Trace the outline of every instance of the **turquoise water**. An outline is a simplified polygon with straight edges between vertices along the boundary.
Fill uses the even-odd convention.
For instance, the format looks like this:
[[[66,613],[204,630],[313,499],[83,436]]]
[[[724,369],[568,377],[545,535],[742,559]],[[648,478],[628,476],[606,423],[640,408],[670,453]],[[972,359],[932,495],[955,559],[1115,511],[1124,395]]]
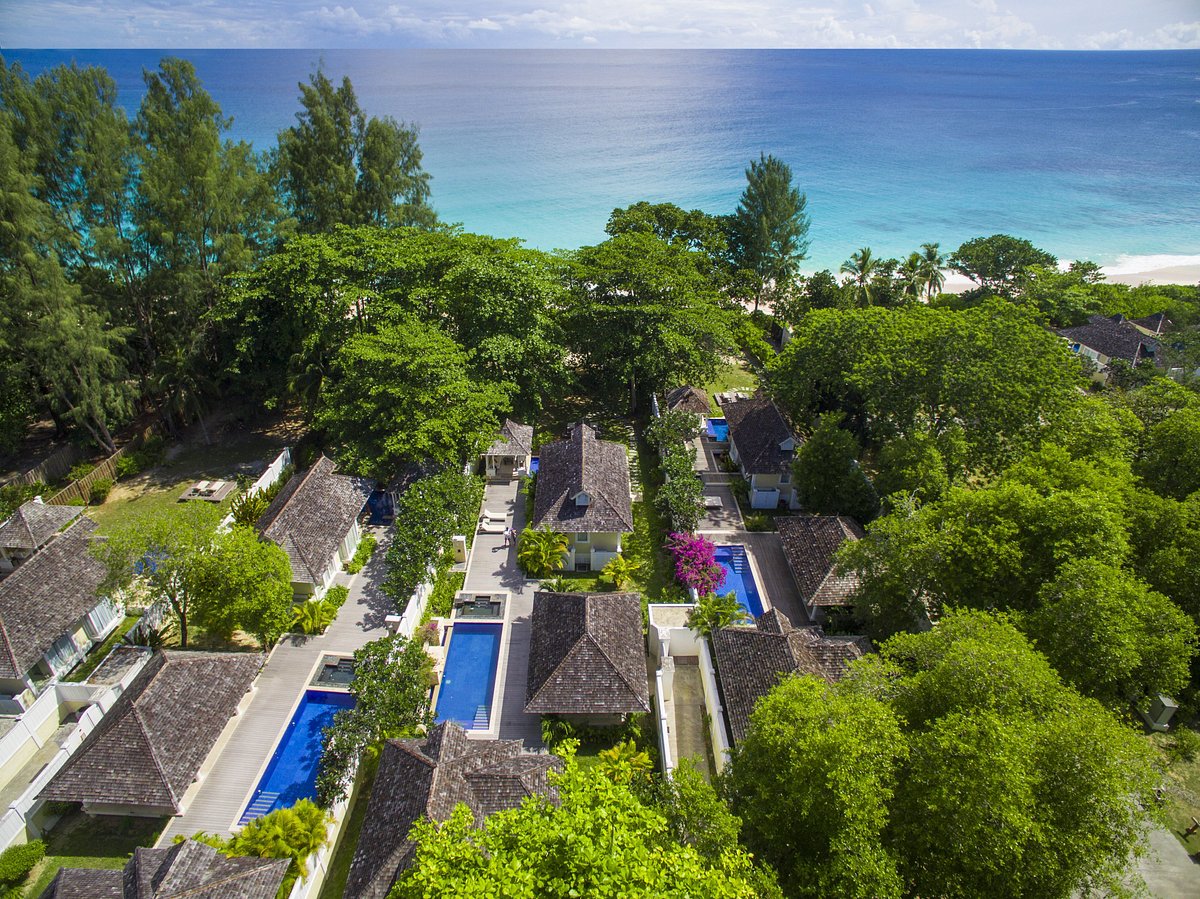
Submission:
[[[436,721],[454,720],[467,729],[487,729],[490,723],[491,707],[498,662],[502,623],[464,623],[457,620],[453,625],[436,708]]]
[[[729,437],[729,426],[726,420],[722,418],[707,418],[706,429],[708,436],[717,441],[723,443],[728,441]]]
[[[808,198],[812,224],[809,268],[836,267],[861,245],[886,255],[903,255],[929,240],[951,249],[967,238],[1002,231],[1024,236],[1065,259],[1087,257],[1106,265],[1125,255],[1200,255],[1200,51],[1097,53],[992,51],[186,51],[208,88],[234,120],[234,134],[266,149],[298,109],[298,85],[321,59],[331,75],[349,74],[366,111],[418,123],[438,213],[475,231],[517,237],[544,249],[599,242],[610,210],[639,200],[670,201],[716,213],[731,212],[744,185],[743,169],[762,150],[789,161]],[[142,93],[141,70],[156,65],[159,51],[4,51],[34,72],[70,58],[106,65],[117,80],[124,105],[135,108]]]
[[[239,825],[277,809],[290,807],[302,799],[313,799],[316,795],[316,780],[323,747],[322,731],[331,724],[337,711],[353,707],[356,699],[348,693],[314,690],[308,690],[300,701],[263,774],[239,822]]]
[[[714,557],[725,573],[725,580],[717,591],[721,596],[734,591],[741,606],[756,618],[763,614],[764,609],[748,559],[743,545],[718,545],[715,549]]]

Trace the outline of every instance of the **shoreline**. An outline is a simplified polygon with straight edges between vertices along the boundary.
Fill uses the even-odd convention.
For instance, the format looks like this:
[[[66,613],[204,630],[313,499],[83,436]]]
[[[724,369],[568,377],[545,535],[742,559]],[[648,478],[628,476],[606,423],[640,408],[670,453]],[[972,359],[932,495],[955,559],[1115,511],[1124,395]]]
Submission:
[[[1189,263],[1130,271],[1119,265],[1101,267],[1107,283],[1127,285],[1133,287],[1147,285],[1200,285],[1200,263]],[[967,278],[951,270],[944,270],[945,283],[942,289],[943,293],[962,293],[979,286]]]

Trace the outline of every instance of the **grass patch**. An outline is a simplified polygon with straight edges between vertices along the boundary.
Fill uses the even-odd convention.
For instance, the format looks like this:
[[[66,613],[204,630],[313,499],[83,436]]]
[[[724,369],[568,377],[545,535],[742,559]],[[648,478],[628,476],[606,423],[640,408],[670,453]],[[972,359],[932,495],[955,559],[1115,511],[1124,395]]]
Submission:
[[[137,614],[127,614],[122,622],[106,639],[103,643],[89,652],[84,661],[68,674],[63,680],[67,682],[82,682],[88,677],[110,652],[136,624],[141,616]]]
[[[666,523],[655,504],[662,476],[652,450],[644,440],[638,438],[637,448],[643,483],[642,501],[633,504],[634,532],[624,540],[622,556],[640,566],[631,588],[640,592],[648,603],[686,602],[686,593],[675,581],[673,564],[663,545],[668,532]]]
[[[1194,834],[1190,840],[1184,838],[1184,833],[1192,824],[1193,817],[1200,821],[1200,754],[1189,761],[1180,759],[1171,761],[1166,750],[1173,740],[1172,734],[1156,733],[1148,737],[1163,758],[1165,800],[1163,809],[1168,827],[1190,854],[1200,853],[1200,834]]]
[[[47,856],[33,872],[32,886],[26,889],[25,895],[31,899],[38,898],[62,867],[116,870],[123,868],[136,848],[152,846],[167,823],[168,818],[150,818],[107,816],[90,817],[77,810],[63,818],[45,839],[47,844]]]
[[[358,786],[346,812],[347,817],[343,826],[318,899],[341,899],[343,894],[355,851],[366,815],[373,783],[378,769],[378,756],[370,755],[364,761],[360,770]]]
[[[704,390],[709,394],[711,411],[719,415],[720,411],[712,397],[716,394],[736,390],[746,390],[753,391],[758,387],[759,381],[757,374],[751,370],[745,361],[739,358],[727,358],[719,364],[714,379],[704,386]]]
[[[571,592],[591,593],[606,592],[613,592],[613,586],[610,581],[601,578],[598,572],[577,572],[561,571],[544,580],[549,581],[560,579],[569,582]]]

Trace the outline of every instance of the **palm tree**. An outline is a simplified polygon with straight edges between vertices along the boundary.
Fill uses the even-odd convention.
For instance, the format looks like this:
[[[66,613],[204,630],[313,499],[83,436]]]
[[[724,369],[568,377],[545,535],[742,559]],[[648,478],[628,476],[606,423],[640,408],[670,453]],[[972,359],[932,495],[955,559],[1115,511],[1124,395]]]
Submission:
[[[872,305],[872,286],[879,264],[879,260],[873,256],[869,247],[865,247],[851,255],[850,259],[842,264],[839,272],[851,275],[850,282],[856,286],[856,293],[863,299],[863,304],[868,306]]]
[[[577,592],[578,581],[574,581],[562,576],[555,576],[557,577],[542,581],[539,589],[546,592],[563,593]]]
[[[921,270],[922,260],[920,254],[913,252],[898,266],[897,273],[900,277],[902,294],[907,297],[918,297],[924,285]]]
[[[939,252],[939,243],[925,243],[921,246],[922,251],[919,270],[920,282],[924,285],[927,299],[932,299],[944,286],[945,278],[942,270],[946,263],[946,256]]]
[[[569,545],[566,535],[555,531],[547,526],[537,530],[527,527],[520,534],[517,557],[519,564],[528,577],[544,578],[563,568]]]
[[[618,554],[611,559],[602,570],[602,576],[611,581],[617,590],[621,590],[630,583],[641,570],[641,566],[629,560]]]
[[[333,621],[336,616],[337,610],[332,604],[323,599],[318,601],[306,601],[293,608],[293,626],[299,629],[302,634],[318,634],[323,632]]]
[[[649,777],[652,767],[648,752],[638,750],[635,741],[631,739],[617,744],[611,748],[598,753],[601,770],[609,779],[618,784],[629,784],[634,781]]]
[[[714,631],[746,621],[750,617],[748,612],[739,604],[736,593],[730,592],[720,596],[711,592],[702,596],[689,615],[687,622],[688,626],[704,637],[710,637]]]

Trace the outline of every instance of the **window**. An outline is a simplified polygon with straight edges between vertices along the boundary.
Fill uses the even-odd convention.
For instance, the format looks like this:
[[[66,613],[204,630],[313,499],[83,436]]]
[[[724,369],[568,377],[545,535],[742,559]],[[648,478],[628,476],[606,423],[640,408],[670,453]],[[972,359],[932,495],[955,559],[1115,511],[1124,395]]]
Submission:
[[[790,484],[791,476],[789,472],[786,472],[780,475],[780,485],[786,485]]]
[[[575,535],[575,540],[576,544],[586,544],[590,543],[590,534],[586,533],[580,533]]]

